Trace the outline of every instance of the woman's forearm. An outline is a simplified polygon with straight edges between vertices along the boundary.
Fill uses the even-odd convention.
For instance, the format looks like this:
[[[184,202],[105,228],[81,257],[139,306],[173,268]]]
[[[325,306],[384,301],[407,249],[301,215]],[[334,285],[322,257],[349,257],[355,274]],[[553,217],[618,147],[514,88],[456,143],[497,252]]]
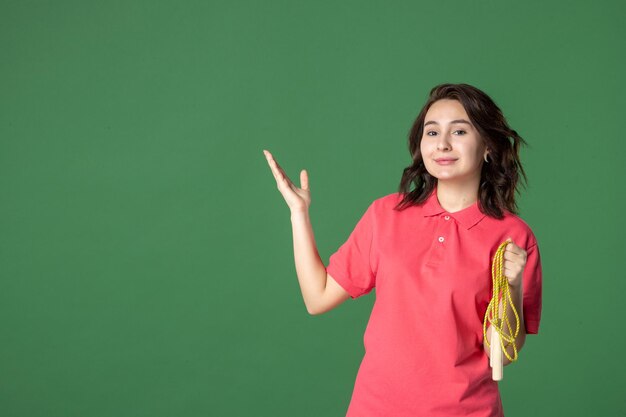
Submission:
[[[291,213],[291,218],[293,233],[294,256],[296,271],[304,301],[308,312],[313,315],[325,289],[327,276],[325,267],[319,255],[316,245],[308,211],[307,209],[302,211],[295,211]]]

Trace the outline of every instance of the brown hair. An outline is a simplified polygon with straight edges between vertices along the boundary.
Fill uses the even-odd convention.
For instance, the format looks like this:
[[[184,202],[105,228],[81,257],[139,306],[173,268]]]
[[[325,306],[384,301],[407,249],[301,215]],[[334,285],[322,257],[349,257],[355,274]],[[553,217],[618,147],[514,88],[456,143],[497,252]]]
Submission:
[[[497,218],[502,218],[504,209],[516,215],[518,211],[515,196],[520,172],[527,184],[527,179],[519,157],[520,144],[528,144],[508,124],[500,109],[489,96],[477,88],[467,84],[454,84],[447,83],[438,85],[431,89],[428,99],[413,124],[408,137],[408,145],[413,163],[404,169],[398,192],[404,194],[403,199],[394,209],[401,210],[409,206],[423,204],[437,185],[437,179],[427,172],[420,149],[420,145],[424,129],[423,125],[426,114],[432,104],[441,99],[453,99],[460,102],[489,150],[489,162],[482,165],[480,186],[478,192],[478,205],[480,210],[487,215]],[[411,183],[415,184],[415,189],[409,192]]]

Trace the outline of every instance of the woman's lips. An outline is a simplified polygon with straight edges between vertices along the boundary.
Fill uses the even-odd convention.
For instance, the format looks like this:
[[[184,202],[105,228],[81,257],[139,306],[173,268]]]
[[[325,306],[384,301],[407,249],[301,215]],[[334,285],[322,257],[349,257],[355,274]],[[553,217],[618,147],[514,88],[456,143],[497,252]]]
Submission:
[[[455,159],[437,159],[434,161],[441,165],[449,165],[455,162],[457,160]]]

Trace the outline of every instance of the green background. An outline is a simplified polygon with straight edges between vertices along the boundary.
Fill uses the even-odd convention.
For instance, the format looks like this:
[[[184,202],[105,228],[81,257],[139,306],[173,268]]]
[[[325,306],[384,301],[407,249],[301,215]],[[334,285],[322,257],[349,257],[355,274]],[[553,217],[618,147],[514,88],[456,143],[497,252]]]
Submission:
[[[622,302],[626,287],[620,236],[624,230],[624,46],[625,3],[574,1],[307,2],[147,1],[1,1],[0,14],[0,416],[344,416],[363,351],[362,338],[376,292],[320,316],[307,315],[295,273],[290,215],[261,150],[268,148],[299,186],[299,170],[308,169],[313,199],[311,216],[319,251],[324,263],[347,237],[371,200],[397,190],[402,170],[410,161],[406,144],[407,132],[434,84],[463,81],[483,89],[501,106],[511,126],[529,142],[522,155],[530,185],[520,198],[521,216],[532,226],[541,248],[544,276],[544,301],[540,334],[529,337],[517,363],[507,366],[500,387],[507,416],[626,416],[623,315]]]

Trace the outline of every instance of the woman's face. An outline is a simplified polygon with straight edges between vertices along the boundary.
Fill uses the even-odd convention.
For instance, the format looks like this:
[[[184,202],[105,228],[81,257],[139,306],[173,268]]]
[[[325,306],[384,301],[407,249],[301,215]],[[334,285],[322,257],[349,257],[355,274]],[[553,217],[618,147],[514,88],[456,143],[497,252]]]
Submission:
[[[487,152],[486,146],[471,122],[463,106],[459,101],[450,99],[442,99],[433,103],[426,114],[420,148],[426,169],[433,176],[437,178],[439,182],[446,181],[473,184],[477,187],[480,181],[481,170],[484,156]]]

